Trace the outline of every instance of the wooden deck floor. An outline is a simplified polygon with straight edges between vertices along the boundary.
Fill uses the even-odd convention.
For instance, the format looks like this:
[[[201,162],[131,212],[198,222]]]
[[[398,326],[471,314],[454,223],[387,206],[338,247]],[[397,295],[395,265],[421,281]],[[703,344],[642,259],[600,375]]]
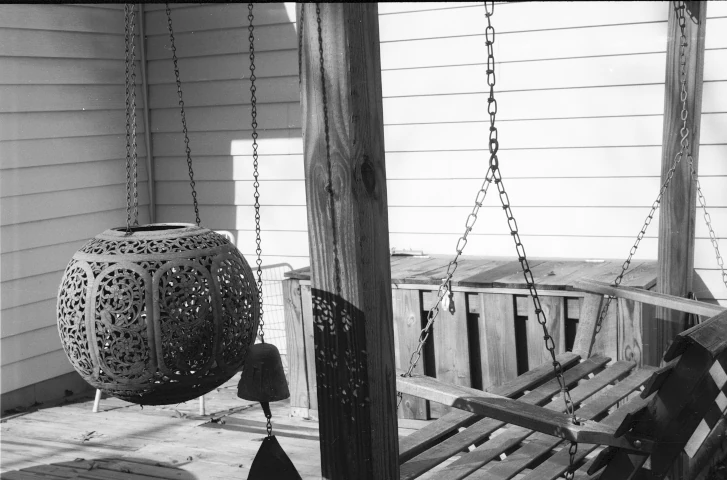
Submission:
[[[237,376],[228,383],[206,396],[206,416],[198,415],[198,401],[178,405],[142,408],[113,398],[103,398],[99,413],[92,413],[93,398],[5,418],[0,426],[0,479],[40,480],[52,478],[108,480],[143,480],[153,478],[188,480],[247,478],[252,461],[265,435],[264,417],[260,405],[243,401],[236,396]],[[274,433],[304,479],[320,479],[320,457],[317,421],[290,417],[288,401],[272,404]],[[413,430],[401,428],[400,433],[405,436]],[[417,426],[415,420],[406,426]]]

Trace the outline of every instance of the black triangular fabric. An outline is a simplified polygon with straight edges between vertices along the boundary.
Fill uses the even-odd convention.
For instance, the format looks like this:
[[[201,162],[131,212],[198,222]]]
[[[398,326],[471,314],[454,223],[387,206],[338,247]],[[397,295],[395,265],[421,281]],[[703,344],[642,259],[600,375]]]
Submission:
[[[279,444],[275,436],[271,436],[265,438],[262,442],[261,446],[253,461],[248,478],[248,480],[268,480],[272,479],[281,480],[303,480],[291,461]]]

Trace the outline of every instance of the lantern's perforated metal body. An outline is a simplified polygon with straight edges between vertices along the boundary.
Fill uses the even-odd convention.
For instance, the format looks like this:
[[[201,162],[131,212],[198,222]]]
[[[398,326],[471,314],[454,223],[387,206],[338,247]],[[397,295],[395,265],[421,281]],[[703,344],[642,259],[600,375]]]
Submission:
[[[254,341],[259,319],[259,299],[254,277],[249,265],[233,244],[224,236],[199,226],[186,224],[154,224],[133,228],[130,236],[123,228],[107,230],[89,241],[73,257],[65,271],[59,290],[57,307],[58,327],[65,352],[75,369],[93,386],[121,399],[140,404],[152,405],[176,403],[194,399],[222,384],[241,369],[250,346]]]

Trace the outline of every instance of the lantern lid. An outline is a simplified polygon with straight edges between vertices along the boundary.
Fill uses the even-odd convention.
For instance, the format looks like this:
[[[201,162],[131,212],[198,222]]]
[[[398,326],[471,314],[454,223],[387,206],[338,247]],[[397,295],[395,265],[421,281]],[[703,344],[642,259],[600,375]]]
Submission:
[[[132,238],[137,239],[156,239],[175,238],[203,234],[211,231],[195,224],[181,223],[155,223],[130,227],[128,234],[126,226],[115,227],[107,230],[96,236],[96,238],[111,240],[115,240]]]

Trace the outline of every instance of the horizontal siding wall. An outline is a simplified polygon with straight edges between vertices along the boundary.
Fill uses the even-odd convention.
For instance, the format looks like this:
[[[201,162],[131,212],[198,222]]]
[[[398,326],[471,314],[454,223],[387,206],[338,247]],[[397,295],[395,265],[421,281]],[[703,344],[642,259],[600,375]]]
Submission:
[[[248,25],[246,4],[171,4],[172,18],[180,72],[202,224],[211,229],[232,232],[239,248],[253,265],[255,256],[255,235]],[[260,159],[259,164],[263,265],[287,262],[296,268],[308,265],[308,251],[298,78],[297,39],[294,4],[271,3],[254,5],[255,65]],[[160,222],[194,221],[174,73],[169,48],[169,36],[164,6],[149,4],[146,15],[151,117],[156,187],[156,211]]]
[[[527,253],[534,256],[602,258],[625,258],[658,192],[663,119],[668,4],[664,2],[632,2],[626,10],[611,2],[540,2],[497,5],[492,21],[497,33],[495,53],[496,59],[500,166]],[[484,10],[481,4],[439,4],[439,8],[380,4],[382,66],[389,187],[391,246],[444,253],[453,251],[488,165],[487,138],[488,130]],[[727,3],[708,3],[708,13],[700,161],[701,182],[718,236],[727,233],[727,167]],[[515,249],[494,188],[469,239],[467,254],[514,255]],[[714,297],[727,304],[727,289],[720,281],[708,234],[700,215],[698,219],[695,267],[706,285],[696,287],[699,298]],[[658,221],[654,221],[641,244],[636,258],[656,259]]]
[[[13,408],[7,403],[25,404],[62,397],[69,385],[84,385],[69,375],[73,370],[62,349],[56,327],[55,302],[62,274],[71,256],[91,237],[109,228],[125,224],[125,195],[124,36],[123,6],[77,5],[0,5],[0,178],[0,316],[0,350],[3,409]],[[140,221],[148,222],[146,170],[142,91],[137,91]],[[140,62],[137,66],[137,84],[141,84]],[[64,375],[64,382],[45,382]]]
[[[498,116],[501,167],[529,256],[625,258],[659,189],[668,3],[664,2],[632,2],[626,10],[611,2],[535,2],[498,4],[495,10]],[[379,5],[391,247],[437,253],[452,253],[487,167],[486,137],[487,131],[484,31],[486,22],[481,4],[461,3],[384,3]],[[203,223],[210,228],[235,232],[240,249],[248,256],[255,255],[247,27],[246,5],[178,4],[171,7]],[[258,114],[264,263],[287,261],[295,267],[308,265],[308,255],[297,64],[297,41],[292,4],[257,4],[255,11]],[[176,92],[163,7],[150,5],[147,14],[150,83],[158,213],[162,221],[192,221]],[[709,2],[700,159],[701,181],[718,237],[727,230],[727,116],[727,2]],[[515,255],[511,237],[495,194],[486,201],[465,253],[483,255]],[[696,294],[727,302],[727,288],[720,284],[706,228],[700,218],[697,224],[696,272],[705,283]],[[654,221],[640,247],[638,258],[656,259],[658,223]]]

